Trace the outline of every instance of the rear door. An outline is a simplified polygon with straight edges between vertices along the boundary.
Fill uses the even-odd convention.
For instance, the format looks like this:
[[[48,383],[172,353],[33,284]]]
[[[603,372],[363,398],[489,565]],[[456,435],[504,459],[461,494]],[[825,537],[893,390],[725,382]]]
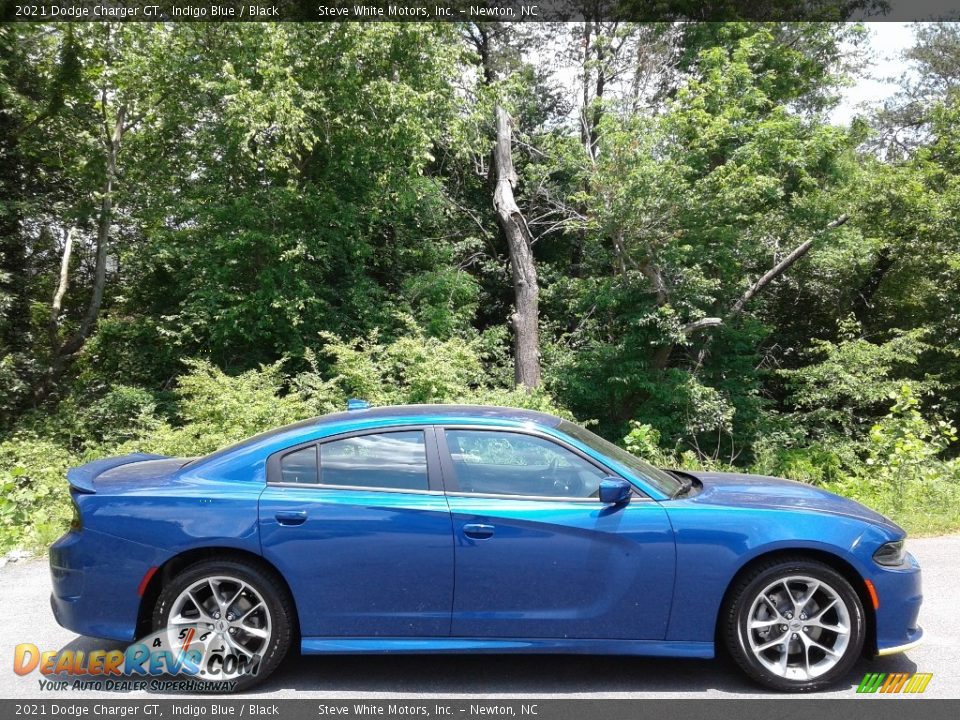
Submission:
[[[453,595],[453,556],[451,518],[441,485],[434,430],[428,427],[403,427],[362,431],[285,449],[268,459],[268,485],[260,499],[259,518],[263,554],[286,576],[296,598],[303,637],[448,636]]]
[[[453,520],[456,560],[452,635],[464,637],[663,640],[671,605],[675,565],[675,547],[669,519],[660,505],[638,493],[627,506],[611,507],[599,503],[598,486],[611,472],[569,446],[535,432],[447,427],[439,435],[444,474]]]

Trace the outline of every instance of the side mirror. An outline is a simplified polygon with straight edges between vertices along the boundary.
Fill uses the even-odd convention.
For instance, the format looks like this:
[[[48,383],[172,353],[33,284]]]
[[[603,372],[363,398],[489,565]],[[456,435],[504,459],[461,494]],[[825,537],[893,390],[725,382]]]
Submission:
[[[608,477],[601,481],[599,487],[599,498],[601,503],[607,505],[619,505],[629,503],[632,493],[632,485],[627,481],[620,478]]]

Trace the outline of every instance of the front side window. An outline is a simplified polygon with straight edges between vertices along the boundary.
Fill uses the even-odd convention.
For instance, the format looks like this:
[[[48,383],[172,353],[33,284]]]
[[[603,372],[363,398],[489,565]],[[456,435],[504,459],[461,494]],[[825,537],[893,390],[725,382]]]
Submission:
[[[673,495],[681,486],[681,481],[676,477],[654,466],[586,429],[563,419],[558,426],[558,430],[579,441],[596,451],[622,464],[642,477],[646,479],[658,489],[667,495]]]
[[[428,476],[425,443],[423,431],[415,430],[362,435],[320,444],[320,483],[324,485],[404,490],[428,490]]]
[[[609,474],[566,448],[545,438],[506,431],[448,430],[444,433],[451,456],[455,475],[460,491],[472,493],[514,495],[538,497],[589,498],[598,497],[600,481]]]

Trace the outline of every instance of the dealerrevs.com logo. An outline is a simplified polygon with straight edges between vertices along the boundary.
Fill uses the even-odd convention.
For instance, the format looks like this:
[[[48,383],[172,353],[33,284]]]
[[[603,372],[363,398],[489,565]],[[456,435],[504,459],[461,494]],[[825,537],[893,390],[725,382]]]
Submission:
[[[199,632],[196,628],[179,626],[158,631],[134,643],[125,649],[72,650],[68,649],[42,651],[33,643],[20,643],[15,648],[13,669],[17,675],[26,676],[36,672],[40,675],[39,686],[42,691],[81,691],[86,690],[119,691],[145,690],[160,691],[231,692],[241,677],[259,673],[260,655],[238,653],[215,631]]]
[[[857,689],[857,693],[908,694],[916,694],[923,693],[933,676],[933,673],[868,673],[864,677]]]

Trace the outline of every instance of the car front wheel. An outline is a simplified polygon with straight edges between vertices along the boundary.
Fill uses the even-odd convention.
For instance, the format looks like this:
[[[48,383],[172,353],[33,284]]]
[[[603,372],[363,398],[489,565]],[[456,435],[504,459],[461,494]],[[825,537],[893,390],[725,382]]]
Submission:
[[[775,560],[757,567],[738,582],[731,594],[732,601],[727,605],[722,629],[727,648],[734,660],[754,680],[774,690],[801,692],[822,689],[841,679],[860,656],[864,642],[864,610],[857,593],[846,579],[830,567],[820,562],[798,558]]]
[[[292,641],[292,604],[283,584],[273,573],[239,560],[208,560],[191,565],[178,574],[161,591],[153,613],[154,631],[164,631],[173,640],[192,642],[204,650],[201,674],[195,679],[211,681],[208,685],[211,692],[222,692],[224,688],[218,681],[230,681],[232,691],[246,689],[262,681],[273,672],[287,654]]]

